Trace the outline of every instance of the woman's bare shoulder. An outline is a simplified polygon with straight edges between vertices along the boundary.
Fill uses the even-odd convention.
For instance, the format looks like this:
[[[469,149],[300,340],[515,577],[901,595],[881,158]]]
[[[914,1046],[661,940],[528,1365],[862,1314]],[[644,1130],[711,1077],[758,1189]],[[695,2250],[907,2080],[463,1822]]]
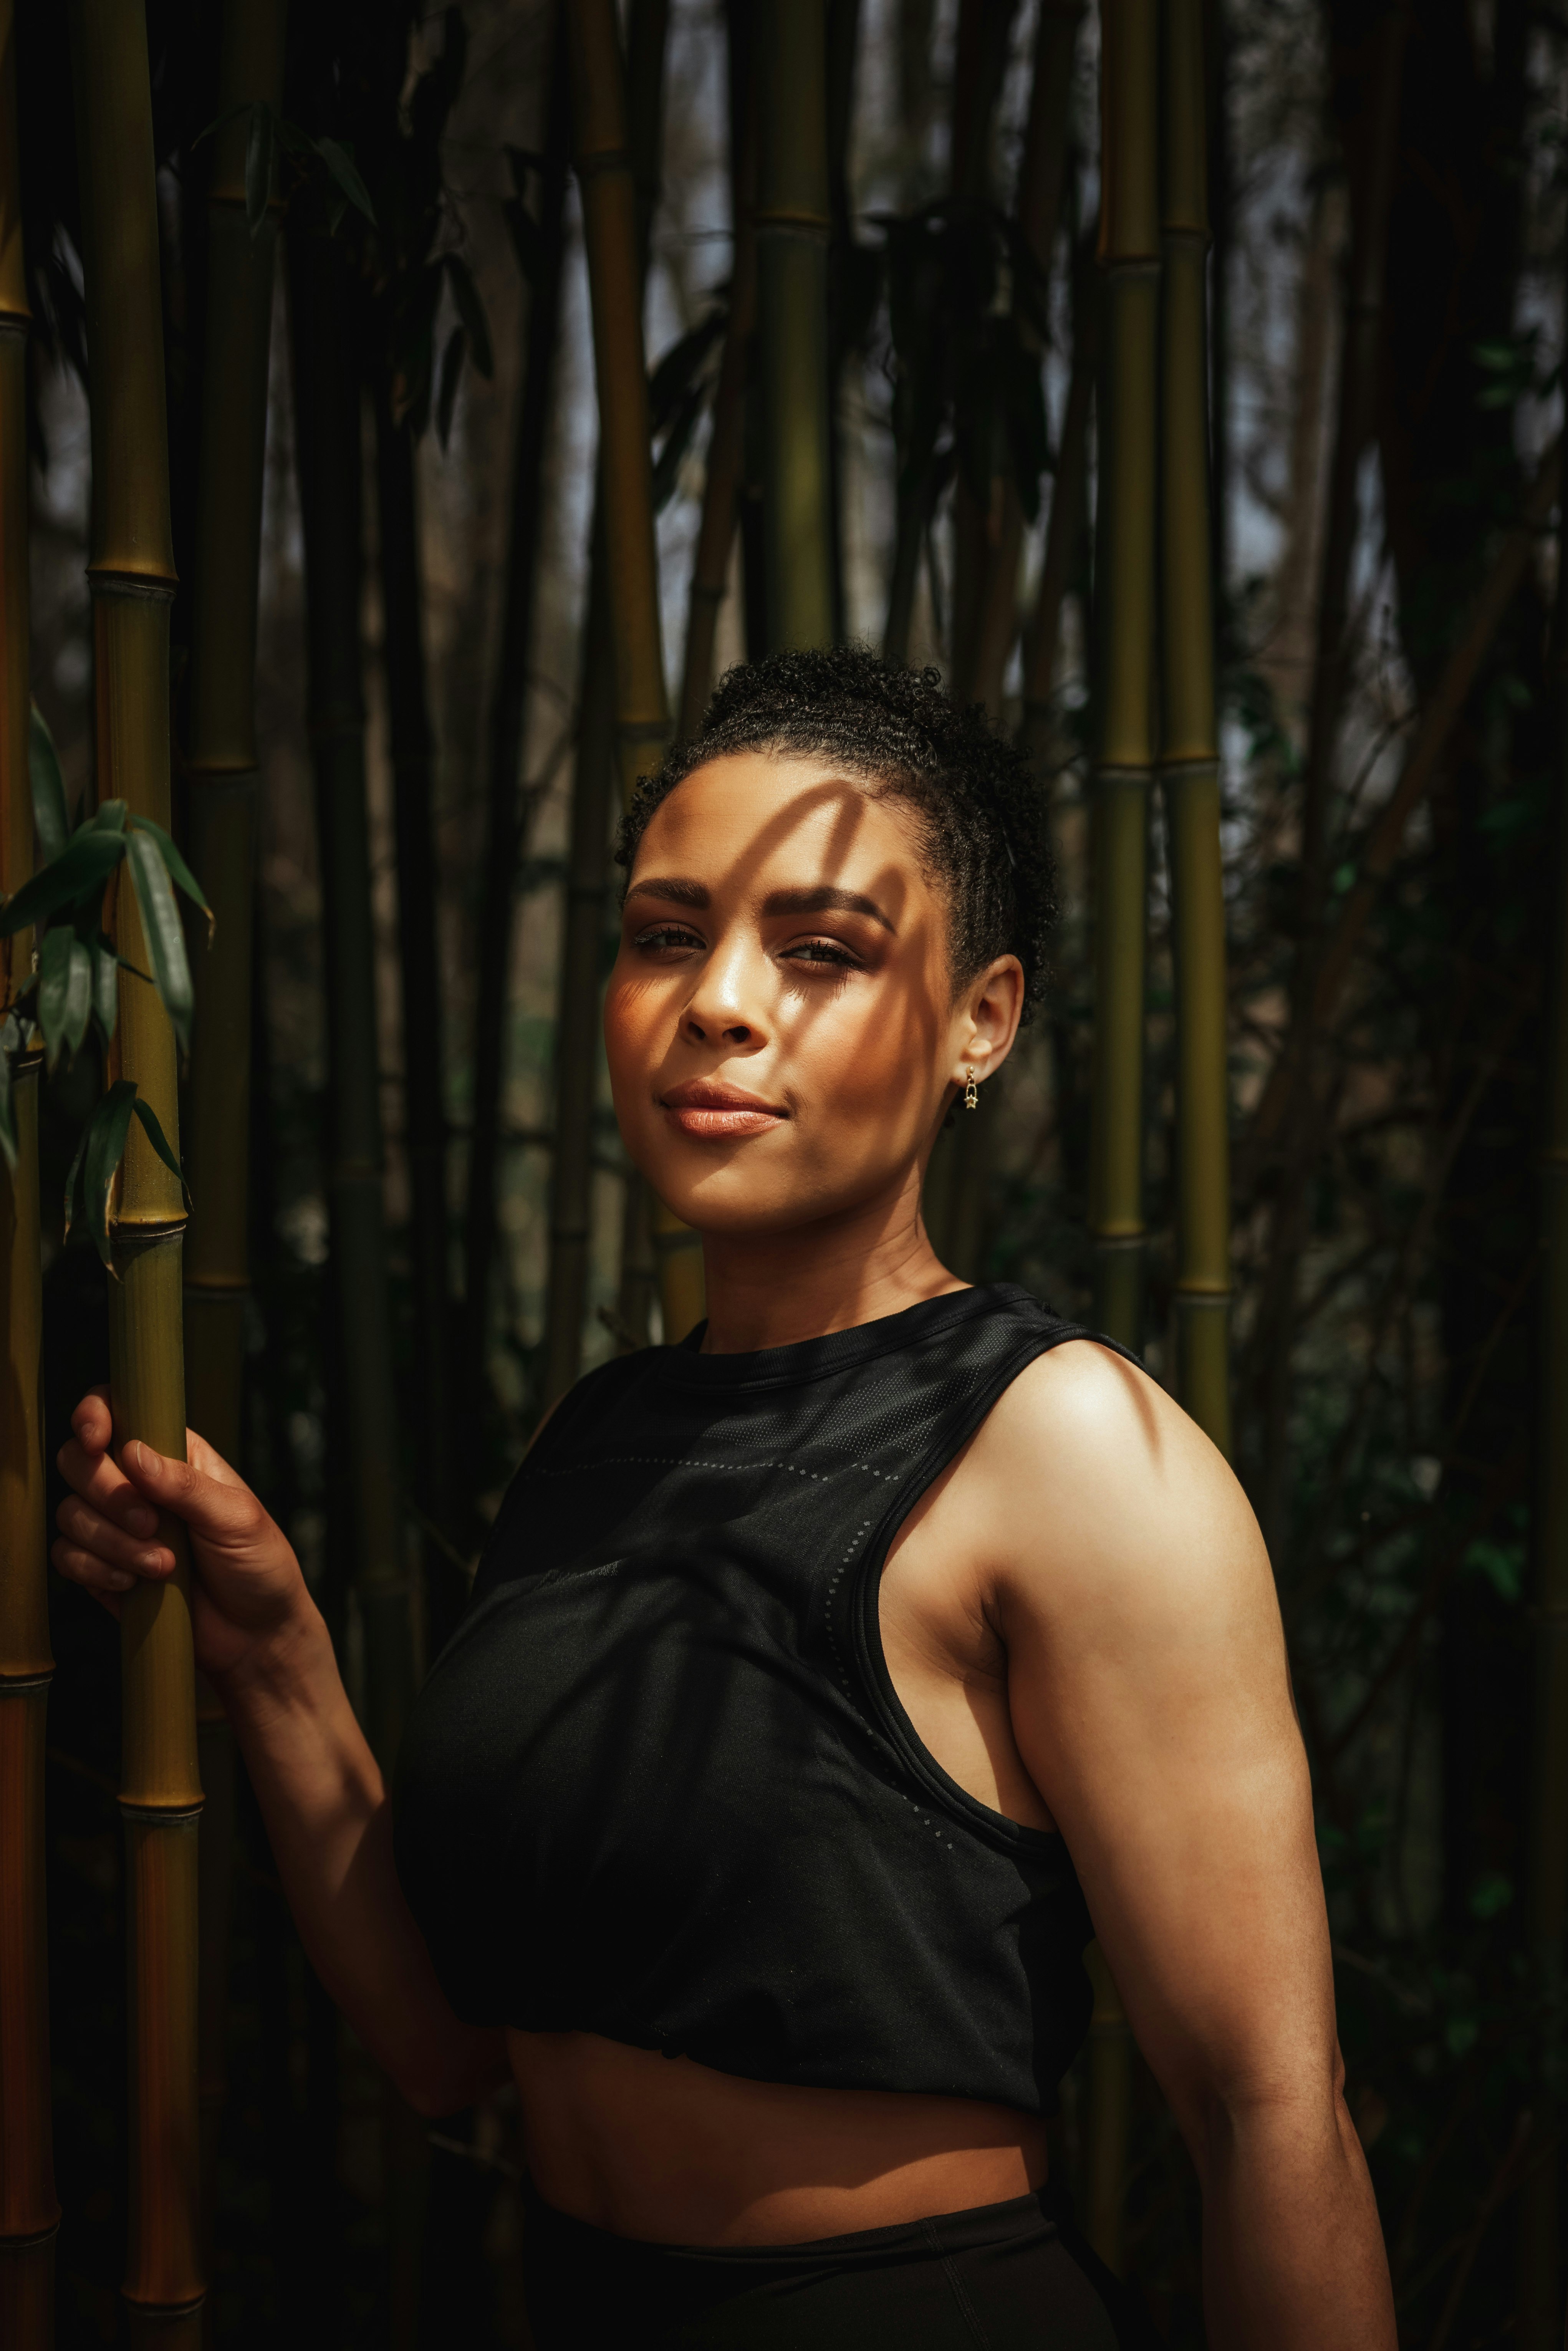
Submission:
[[[1232,1582],[1271,1586],[1264,1548],[1249,1505],[1228,1463],[1201,1429],[1147,1373],[1103,1344],[1086,1339],[1065,1342],[1034,1360],[1008,1388],[986,1423],[973,1451],[977,1501],[983,1493],[998,1558],[1065,1595],[1090,1586],[1103,1598],[1145,1584],[1169,1592]]]

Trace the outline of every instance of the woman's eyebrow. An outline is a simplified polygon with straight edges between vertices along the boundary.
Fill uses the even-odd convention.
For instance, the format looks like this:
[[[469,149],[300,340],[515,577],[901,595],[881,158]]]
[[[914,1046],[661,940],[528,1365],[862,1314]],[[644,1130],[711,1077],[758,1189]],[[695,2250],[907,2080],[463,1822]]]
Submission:
[[[780,889],[770,893],[762,903],[761,912],[766,915],[797,913],[803,914],[831,911],[858,913],[873,918],[896,936],[896,925],[880,905],[869,896],[834,885],[823,884]]]
[[[639,896],[649,896],[697,908],[706,908],[710,903],[710,893],[706,886],[697,880],[680,877],[649,879],[634,883],[625,892],[625,902]]]

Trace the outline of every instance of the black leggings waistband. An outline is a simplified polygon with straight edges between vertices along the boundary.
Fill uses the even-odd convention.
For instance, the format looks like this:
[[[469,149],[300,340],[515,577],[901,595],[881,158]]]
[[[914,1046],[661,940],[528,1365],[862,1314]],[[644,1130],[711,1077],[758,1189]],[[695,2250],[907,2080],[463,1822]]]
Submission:
[[[1153,2340],[1132,2301],[1077,2234],[1065,2198],[1049,2187],[1006,2202],[798,2244],[709,2247],[658,2244],[620,2237],[553,2210],[526,2187],[525,2280],[529,2315],[538,2351],[1139,2351]]]

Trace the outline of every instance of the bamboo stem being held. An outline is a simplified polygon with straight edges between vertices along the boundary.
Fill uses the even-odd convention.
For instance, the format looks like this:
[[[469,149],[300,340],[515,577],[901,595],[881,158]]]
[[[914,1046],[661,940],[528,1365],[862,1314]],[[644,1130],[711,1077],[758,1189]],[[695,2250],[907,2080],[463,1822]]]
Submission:
[[[52,2158],[45,1856],[44,1778],[48,1691],[54,1670],[47,1624],[46,1494],[39,1401],[42,1323],[38,1155],[39,1058],[30,1053],[16,1064],[12,1096],[17,1150],[14,1171],[0,1157],[0,1322],[6,1356],[0,1409],[0,2339],[13,2351],[47,2351],[52,2341],[55,2240],[59,2220]],[[28,769],[30,704],[26,370],[29,324],[21,231],[13,0],[0,0],[0,894],[13,895],[27,879],[33,865],[33,823]],[[30,969],[31,934],[6,941],[5,995],[10,996]]]
[[[626,106],[612,0],[580,0],[569,12],[576,159],[581,191],[593,327],[615,695],[617,763],[623,803],[668,741],[670,730],[661,641],[645,362],[643,344],[636,191],[627,145]],[[668,1343],[685,1336],[703,1312],[700,1247],[695,1238],[659,1204],[653,1213],[664,1338]]]
[[[229,0],[224,11],[218,112],[208,198],[206,351],[193,555],[193,632],[186,747],[191,862],[214,917],[212,944],[194,958],[195,1010],[186,1105],[193,1207],[184,1247],[184,1348],[189,1419],[228,1461],[240,1462],[248,1261],[251,995],[257,755],[254,707],[256,621],[277,216],[272,202],[253,232],[247,214],[246,171],[251,106],[281,102],[285,0]],[[215,1693],[197,1679],[198,1761],[205,1797],[199,1831],[200,2012],[199,2043],[204,2258],[210,2267],[218,2132],[226,2090],[229,1928],[232,1900],[235,1781],[232,1735]]]
[[[1203,0],[1166,0],[1163,244],[1161,533],[1162,772],[1169,840],[1176,1002],[1176,1387],[1179,1401],[1223,1453],[1229,1454],[1229,1159],[1225,914],[1221,852],[1209,498],[1206,279],[1208,243]]]
[[[99,793],[166,826],[170,811],[169,626],[175,580],[171,551],[157,205],[146,35],[142,11],[116,0],[73,0],[70,30],[78,115],[88,333],[93,355],[90,585],[93,598]],[[177,1562],[168,1583],[138,1584],[121,1602],[123,1759],[120,1799],[128,1845],[131,2180],[126,2304],[135,2339],[174,2346],[198,2341],[204,2286],[200,2248],[197,2026],[197,1825],[201,1808],[188,1569],[183,1526],[170,1520],[158,1531]],[[114,1273],[109,1288],[111,1402],[117,1447],[136,1437],[176,1459],[185,1455],[182,1258],[186,1217],[181,1186],[133,1123],[110,1213]],[[133,1081],[175,1148],[178,1106],[174,1032],[157,993],[131,971],[122,971],[111,1074]],[[112,935],[119,953],[140,970],[148,964],[134,894],[121,881],[113,892]]]
[[[833,605],[827,294],[828,250],[831,229],[829,171],[824,0],[759,0],[755,68],[760,93],[758,176],[756,220],[758,354],[763,405],[764,523],[768,649],[825,646],[833,641]]]
[[[1132,1349],[1141,1346],[1144,1311],[1144,1093],[1147,824],[1152,761],[1159,232],[1156,160],[1156,14],[1154,0],[1108,0],[1103,17],[1103,190],[1100,257],[1106,275],[1106,327],[1098,537],[1104,587],[1097,591],[1099,710],[1093,797],[1094,1033],[1092,1052],[1089,1226],[1094,1257],[1094,1323]],[[1119,2269],[1131,2073],[1126,2022],[1103,1985],[1097,2004],[1101,2023],[1092,2043],[1087,2124],[1090,2175],[1095,2185],[1090,2239],[1111,2268]]]

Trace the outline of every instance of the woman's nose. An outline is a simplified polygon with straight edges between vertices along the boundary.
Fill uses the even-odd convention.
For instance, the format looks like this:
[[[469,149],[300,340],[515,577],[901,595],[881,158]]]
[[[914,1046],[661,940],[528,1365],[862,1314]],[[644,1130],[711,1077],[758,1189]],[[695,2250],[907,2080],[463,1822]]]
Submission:
[[[720,1043],[732,1047],[755,1046],[766,1041],[753,958],[741,951],[717,954],[706,965],[682,1017],[681,1030],[687,1041],[710,1045]]]

